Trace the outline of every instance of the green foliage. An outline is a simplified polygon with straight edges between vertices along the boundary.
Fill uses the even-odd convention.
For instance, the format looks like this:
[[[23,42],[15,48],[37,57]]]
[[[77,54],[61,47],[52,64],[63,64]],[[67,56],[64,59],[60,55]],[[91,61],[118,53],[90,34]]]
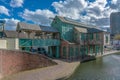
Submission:
[[[120,34],[116,34],[118,35],[115,35],[114,39],[116,40],[120,40]]]

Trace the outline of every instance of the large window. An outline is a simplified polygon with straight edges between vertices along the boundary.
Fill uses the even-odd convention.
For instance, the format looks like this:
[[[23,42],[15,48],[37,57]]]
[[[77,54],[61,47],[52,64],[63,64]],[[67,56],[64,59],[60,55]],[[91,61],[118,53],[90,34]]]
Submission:
[[[99,40],[99,33],[96,33],[96,40]]]
[[[74,55],[74,48],[72,47],[70,47],[70,56],[73,57]]]
[[[93,40],[94,36],[94,34],[90,34],[90,40]]]
[[[108,43],[108,36],[106,36],[106,43]]]
[[[81,40],[86,40],[86,34],[85,33],[81,33]]]

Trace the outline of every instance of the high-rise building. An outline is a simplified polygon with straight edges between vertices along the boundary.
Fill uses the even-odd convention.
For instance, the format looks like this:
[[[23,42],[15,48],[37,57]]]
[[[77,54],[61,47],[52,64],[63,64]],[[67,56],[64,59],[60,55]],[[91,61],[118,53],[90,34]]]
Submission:
[[[120,34],[120,12],[113,12],[115,13],[111,13],[110,18],[110,23],[111,33],[112,35],[119,34]]]

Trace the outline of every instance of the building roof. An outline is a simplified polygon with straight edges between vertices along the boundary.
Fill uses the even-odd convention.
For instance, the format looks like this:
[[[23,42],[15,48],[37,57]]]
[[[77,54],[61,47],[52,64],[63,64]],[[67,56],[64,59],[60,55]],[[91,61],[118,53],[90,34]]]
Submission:
[[[17,31],[22,30],[33,31],[37,31],[50,32],[58,32],[57,29],[53,28],[54,27],[44,26],[40,25],[39,27],[39,25],[31,24],[20,22],[19,22],[17,27]]]
[[[16,31],[10,31],[6,30],[5,32],[4,30],[5,37],[10,38],[28,38],[28,36],[25,32],[21,32],[19,33]],[[30,37],[31,38],[33,38],[35,34],[32,33]]]
[[[92,33],[93,32],[104,32],[104,31],[97,27],[93,25],[90,25],[80,22],[74,20],[69,18],[58,16],[57,16],[61,21],[69,24],[75,25],[75,27],[80,27],[87,28],[88,32]],[[80,30],[81,32],[81,29],[77,29]]]
[[[86,24],[82,22],[76,21],[72,19],[64,17],[58,16],[57,16],[61,21],[66,23],[78,26],[83,27],[89,28],[93,28],[97,26],[95,26]]]
[[[4,31],[5,36],[10,38],[14,38],[18,37],[18,32],[14,31]]]
[[[98,28],[88,28],[87,31],[88,29],[88,33],[95,33],[100,32],[104,32],[104,31]]]
[[[47,26],[44,26],[40,25],[40,27],[41,31],[46,32],[53,32],[55,33],[60,32],[55,28]]]
[[[87,29],[86,28],[74,27],[77,31],[84,33],[87,33]]]
[[[22,22],[19,22],[17,26],[17,30],[27,30],[32,31],[30,30],[34,31],[38,31],[41,30],[39,26],[40,25],[30,24]]]

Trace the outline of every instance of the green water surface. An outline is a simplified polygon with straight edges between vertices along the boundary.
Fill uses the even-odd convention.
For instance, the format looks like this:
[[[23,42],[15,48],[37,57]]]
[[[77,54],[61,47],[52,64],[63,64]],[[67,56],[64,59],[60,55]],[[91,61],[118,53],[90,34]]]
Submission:
[[[115,53],[117,54],[113,54],[109,55],[99,58],[96,60],[80,64],[78,68],[77,68],[73,74],[74,75],[72,75],[67,79],[65,80],[120,80],[120,53]]]

